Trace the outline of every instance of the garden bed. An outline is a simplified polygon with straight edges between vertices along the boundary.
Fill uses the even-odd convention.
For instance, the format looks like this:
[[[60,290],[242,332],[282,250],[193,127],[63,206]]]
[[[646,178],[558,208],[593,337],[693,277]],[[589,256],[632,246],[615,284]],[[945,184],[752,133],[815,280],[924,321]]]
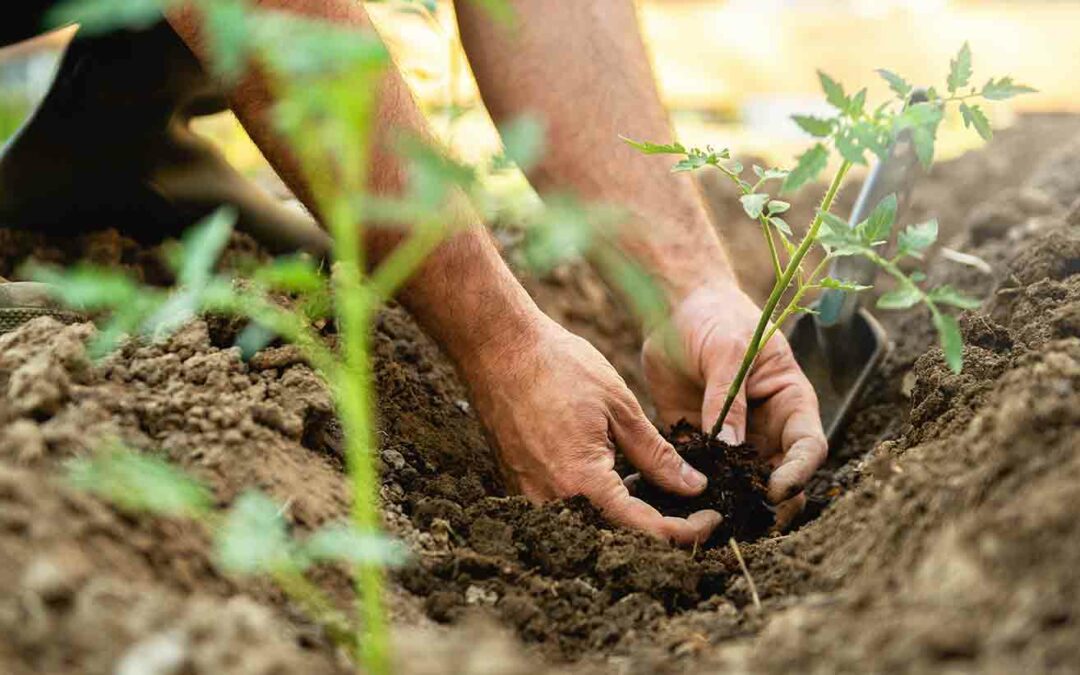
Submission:
[[[609,526],[581,498],[537,508],[503,493],[494,461],[452,368],[399,307],[388,307],[379,317],[375,338],[385,519],[389,529],[414,549],[414,563],[395,573],[391,601],[402,672],[626,672],[907,670],[1053,670],[1080,662],[1080,621],[1074,600],[1080,588],[1080,226],[1080,144],[1055,153],[1080,131],[1074,118],[1034,118],[1001,135],[987,150],[936,167],[906,221],[931,212],[942,220],[943,245],[979,254],[993,266],[992,275],[948,262],[931,265],[931,277],[988,300],[982,311],[964,313],[965,371],[955,376],[945,366],[925,316],[887,316],[894,344],[849,429],[809,488],[810,504],[797,532],[740,545],[763,604],[756,609],[746,579],[729,547],[685,551]],[[192,323],[164,345],[127,347],[98,366],[89,363],[81,344],[92,328],[39,319],[0,339],[0,658],[2,672],[112,672],[120,662],[154,672],[346,672],[347,664],[324,637],[267,582],[229,579],[214,568],[208,539],[198,526],[183,520],[129,516],[62,483],[62,463],[113,436],[147,452],[160,453],[210,484],[222,506],[251,485],[282,501],[289,522],[301,532],[346,515],[349,499],[329,393],[290,347],[270,347],[245,364],[229,346],[239,326],[215,319]],[[631,322],[587,270],[570,265],[529,288],[552,315],[599,346],[639,394],[642,389]],[[29,257],[65,263],[81,258],[129,267],[150,281],[168,281],[153,248],[107,232],[66,239],[0,229],[0,275]],[[750,288],[759,288],[753,257],[740,255],[744,239],[737,229],[726,233]],[[349,597],[349,579],[337,569],[323,569],[316,580],[341,600]],[[812,208],[809,191],[793,207],[792,223]],[[235,237],[232,254],[259,254],[243,237]],[[722,222],[743,223],[736,214],[718,213]]]

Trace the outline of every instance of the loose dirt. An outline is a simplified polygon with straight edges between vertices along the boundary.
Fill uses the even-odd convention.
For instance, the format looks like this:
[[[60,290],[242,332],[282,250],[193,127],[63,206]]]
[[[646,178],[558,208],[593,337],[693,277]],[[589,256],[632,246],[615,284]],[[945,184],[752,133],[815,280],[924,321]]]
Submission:
[[[745,577],[728,547],[681,550],[608,525],[580,498],[535,508],[503,491],[488,445],[451,366],[399,307],[389,306],[374,331],[386,526],[414,550],[414,563],[395,574],[390,592],[402,673],[664,672],[1014,671],[1067,671],[1080,662],[1080,620],[1073,600],[1080,591],[1080,215],[1079,147],[1067,145],[1080,129],[1073,118],[1031,118],[1002,136],[987,150],[937,167],[914,207],[940,216],[946,247],[979,254],[991,265],[991,274],[935,258],[931,276],[987,299],[983,310],[962,315],[966,366],[959,376],[947,371],[924,315],[885,315],[894,344],[845,437],[809,487],[810,504],[798,530],[741,546],[764,606],[755,609]],[[231,343],[238,326],[217,320],[195,321],[164,344],[129,346],[98,364],[83,349],[90,325],[63,326],[42,317],[0,340],[0,672],[347,673],[348,665],[327,639],[266,581],[229,578],[217,571],[205,532],[183,520],[128,515],[65,484],[63,461],[92,453],[110,438],[170,459],[210,485],[221,507],[251,486],[280,500],[291,527],[301,532],[345,516],[349,502],[337,427],[326,388],[290,347],[272,346],[245,363]],[[588,271],[572,265],[528,286],[552,315],[595,342],[639,393],[644,391],[631,321]],[[27,257],[62,263],[85,259],[122,266],[155,284],[169,281],[157,247],[108,232],[66,238],[0,229],[0,275],[7,276]],[[349,596],[349,578],[331,567],[314,576],[343,606]],[[751,227],[725,234],[736,250],[750,250]],[[230,256],[261,255],[247,238],[236,236]],[[806,211],[816,196],[807,192],[795,205]]]

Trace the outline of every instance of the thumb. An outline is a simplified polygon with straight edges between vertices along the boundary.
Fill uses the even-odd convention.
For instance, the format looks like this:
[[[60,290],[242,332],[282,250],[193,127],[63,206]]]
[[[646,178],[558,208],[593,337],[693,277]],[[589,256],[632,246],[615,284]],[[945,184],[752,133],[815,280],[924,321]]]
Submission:
[[[735,363],[717,368],[710,373],[706,385],[702,409],[703,431],[708,432],[722,413],[732,383],[735,379],[739,365]],[[745,442],[747,419],[746,379],[733,399],[726,415],[718,439],[730,445],[737,445]]]
[[[707,485],[707,478],[687,463],[661,435],[647,418],[637,402],[631,398],[613,416],[611,427],[611,436],[630,461],[650,482],[667,491],[684,496],[692,496],[701,493]]]

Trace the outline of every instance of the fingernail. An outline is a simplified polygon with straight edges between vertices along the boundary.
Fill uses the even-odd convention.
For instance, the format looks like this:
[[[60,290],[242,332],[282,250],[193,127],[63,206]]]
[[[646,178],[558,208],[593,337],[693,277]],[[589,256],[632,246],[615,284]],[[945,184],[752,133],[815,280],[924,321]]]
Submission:
[[[707,478],[701,473],[695,469],[688,463],[683,461],[681,469],[681,477],[684,483],[689,487],[696,490],[704,488],[707,484]]]
[[[737,445],[737,440],[736,433],[734,427],[728,426],[724,426],[718,436],[719,440],[730,445]]]

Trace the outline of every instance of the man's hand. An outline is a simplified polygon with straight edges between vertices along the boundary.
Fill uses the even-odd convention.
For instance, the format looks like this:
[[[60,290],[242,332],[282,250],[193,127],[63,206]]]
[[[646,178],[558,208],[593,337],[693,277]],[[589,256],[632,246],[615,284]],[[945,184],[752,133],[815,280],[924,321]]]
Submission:
[[[642,351],[645,375],[662,421],[669,425],[683,418],[708,430],[720,414],[728,389],[737,372],[760,315],[760,309],[731,281],[703,288],[688,295],[673,310],[671,331],[650,335]],[[820,422],[816,393],[798,366],[786,340],[779,332],[763,347],[725,421],[720,439],[735,444],[748,440],[761,450],[774,466],[768,493],[771,502],[782,505],[776,517],[783,525],[803,507],[802,488],[826,457],[827,444]],[[756,403],[747,427],[747,399]]]
[[[716,511],[700,511],[686,518],[665,517],[648,504],[632,496],[614,469],[616,446],[650,481],[676,494],[692,496],[701,492],[707,484],[706,478],[684,462],[648,420],[635,398],[612,366],[588,342],[566,331],[547,317],[538,318],[531,330],[485,346],[463,372],[469,384],[475,407],[499,453],[500,462],[509,484],[534,502],[583,494],[612,521],[685,545],[705,540],[721,519]]]

